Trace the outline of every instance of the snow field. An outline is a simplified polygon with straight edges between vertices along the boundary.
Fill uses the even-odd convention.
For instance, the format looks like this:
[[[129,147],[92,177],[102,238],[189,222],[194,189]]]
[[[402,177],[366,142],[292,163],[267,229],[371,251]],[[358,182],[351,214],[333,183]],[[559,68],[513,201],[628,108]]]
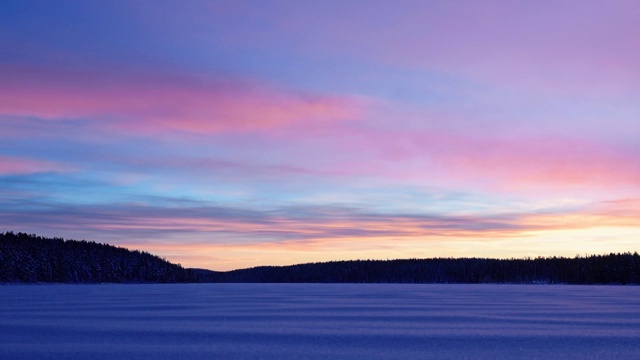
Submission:
[[[199,284],[125,285],[107,284],[100,285],[0,285],[0,359],[355,359],[492,359],[501,358],[524,359],[640,359],[640,286],[492,285],[310,284]]]

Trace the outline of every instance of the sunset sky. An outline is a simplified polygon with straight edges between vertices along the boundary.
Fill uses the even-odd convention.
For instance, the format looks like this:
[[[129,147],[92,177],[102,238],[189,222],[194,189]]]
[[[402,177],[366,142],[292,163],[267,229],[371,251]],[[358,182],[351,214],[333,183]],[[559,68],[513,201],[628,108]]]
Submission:
[[[640,250],[640,1],[489,1],[353,1],[349,0],[287,1],[48,1],[0,1],[0,230],[95,241],[147,251],[184,266],[220,270],[334,260],[445,257],[484,257],[569,256]]]

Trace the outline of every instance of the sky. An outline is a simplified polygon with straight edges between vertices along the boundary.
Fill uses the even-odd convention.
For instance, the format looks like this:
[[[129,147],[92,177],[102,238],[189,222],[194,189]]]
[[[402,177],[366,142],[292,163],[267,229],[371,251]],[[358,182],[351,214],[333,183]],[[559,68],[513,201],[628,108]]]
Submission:
[[[150,252],[184,266],[218,270],[336,260],[453,257],[510,257],[569,256],[634,251],[640,249],[640,2],[634,0],[472,1],[429,0],[190,1],[166,0],[53,1],[7,0],[0,2],[0,230],[99,242]]]

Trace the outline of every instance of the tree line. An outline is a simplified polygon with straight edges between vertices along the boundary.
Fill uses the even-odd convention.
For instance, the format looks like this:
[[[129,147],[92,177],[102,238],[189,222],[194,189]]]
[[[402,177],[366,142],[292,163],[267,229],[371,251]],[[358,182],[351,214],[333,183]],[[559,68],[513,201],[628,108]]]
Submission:
[[[199,278],[192,271],[145,252],[135,251],[90,241],[65,240],[61,238],[46,238],[30,234],[8,232],[0,234],[0,282],[51,283],[161,283],[194,282]]]
[[[456,258],[411,259],[397,260],[360,260],[302,264],[289,266],[266,266],[222,272],[199,269],[187,269],[148,253],[87,241],[65,240],[61,238],[47,238],[30,234],[8,232],[0,234],[0,282],[107,283],[243,282],[264,283],[518,283],[541,284],[640,284],[640,257],[637,252],[569,258],[561,257],[543,257],[520,259]]]
[[[559,257],[544,257],[520,259],[448,258],[392,260],[372,260],[338,261],[277,267],[273,266],[266,266],[223,272],[213,272],[205,276],[204,281],[212,282],[323,283],[517,283],[540,284],[640,284],[640,257],[637,252],[571,258]]]

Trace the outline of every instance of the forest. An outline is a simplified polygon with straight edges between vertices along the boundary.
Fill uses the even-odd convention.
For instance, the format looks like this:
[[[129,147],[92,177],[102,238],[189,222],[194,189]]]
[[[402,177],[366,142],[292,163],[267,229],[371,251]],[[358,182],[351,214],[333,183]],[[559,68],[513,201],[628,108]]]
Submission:
[[[568,258],[562,257],[543,257],[519,259],[446,258],[389,260],[359,260],[301,264],[288,266],[265,266],[222,272],[199,269],[186,269],[149,253],[87,241],[65,240],[61,238],[46,238],[30,234],[8,232],[0,234],[0,282],[49,283],[174,283],[178,282],[275,283],[515,283],[540,284],[640,284],[640,255],[636,252]]]
[[[87,241],[65,240],[61,238],[48,238],[24,233],[0,232],[0,282],[45,283],[162,283],[193,282],[197,281],[197,277],[192,270],[187,269],[145,252],[126,250],[128,249]]]
[[[640,284],[640,257],[637,252],[569,258],[562,257],[515,259],[449,258],[391,260],[366,260],[326,262],[277,267],[267,266],[232,271],[203,274],[203,281],[210,282],[327,283],[516,283],[539,284]]]

